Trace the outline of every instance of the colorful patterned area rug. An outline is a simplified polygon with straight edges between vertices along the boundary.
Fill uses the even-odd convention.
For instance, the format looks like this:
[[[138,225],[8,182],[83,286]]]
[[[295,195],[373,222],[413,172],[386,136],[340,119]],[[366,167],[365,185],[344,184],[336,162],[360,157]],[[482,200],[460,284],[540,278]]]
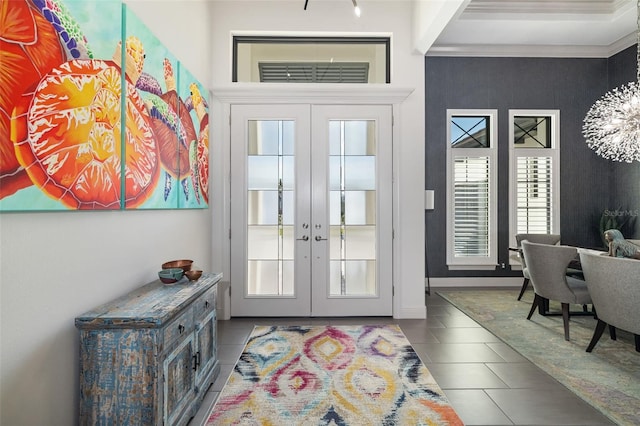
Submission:
[[[446,290],[437,293],[528,359],[619,425],[640,426],[640,353],[636,352],[632,334],[617,330],[617,341],[611,340],[606,330],[591,353],[587,353],[586,349],[591,339],[596,322],[592,316],[572,316],[570,320],[570,341],[565,341],[562,316],[540,316],[536,310],[530,320],[526,320],[533,298],[533,292],[527,292],[521,301],[517,301],[518,290]],[[559,303],[551,302],[551,311],[560,312]],[[570,311],[581,311],[581,306],[572,306]]]
[[[207,426],[236,424],[283,425],[463,425],[430,373],[417,355],[399,327],[395,325],[369,326],[259,326],[255,327],[207,422]]]

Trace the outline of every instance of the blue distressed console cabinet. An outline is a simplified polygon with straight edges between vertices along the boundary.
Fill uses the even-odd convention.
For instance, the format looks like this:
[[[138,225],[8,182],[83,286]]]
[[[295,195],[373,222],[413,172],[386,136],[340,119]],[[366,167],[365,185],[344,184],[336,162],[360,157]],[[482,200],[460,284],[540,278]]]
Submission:
[[[79,425],[185,425],[197,411],[209,386],[218,375],[220,368],[216,352],[216,300],[217,284],[223,275],[208,273],[195,282],[183,280],[171,285],[165,285],[157,280],[141,287],[122,297],[98,307],[76,318],[74,322],[80,333],[80,402]]]

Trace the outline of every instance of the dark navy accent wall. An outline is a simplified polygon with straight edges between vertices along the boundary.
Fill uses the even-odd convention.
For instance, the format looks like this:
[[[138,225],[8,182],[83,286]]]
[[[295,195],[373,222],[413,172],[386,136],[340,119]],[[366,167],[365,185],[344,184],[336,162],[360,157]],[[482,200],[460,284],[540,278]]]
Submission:
[[[616,208],[622,191],[612,191],[612,187],[636,176],[634,184],[637,193],[638,177],[631,172],[614,172],[621,165],[601,158],[588,148],[582,135],[583,118],[593,103],[610,88],[613,77],[623,80],[628,73],[635,79],[635,48],[630,62],[627,50],[609,59],[556,58],[513,58],[425,57],[425,158],[426,164],[425,189],[435,189],[435,209],[426,213],[428,272],[431,277],[476,276],[507,276],[520,275],[519,271],[510,271],[508,265],[509,247],[516,243],[509,240],[508,196],[509,178],[509,164],[508,110],[513,109],[560,109],[561,178],[561,232],[563,244],[587,247],[599,247],[601,243],[598,227],[600,215],[605,208]],[[498,179],[498,261],[507,265],[505,270],[499,268],[494,271],[449,271],[446,265],[446,109],[498,109],[498,159],[500,165]],[[631,167],[636,174],[639,167],[637,163]]]
[[[623,218],[627,218],[631,219],[634,226],[623,228],[625,237],[640,239],[640,163],[636,162],[630,164],[624,163],[617,163],[612,168],[613,171],[611,185],[612,191],[612,204],[613,208],[619,208]],[[610,58],[609,63],[609,75],[610,87],[618,87],[633,81],[637,81],[636,66],[637,60],[637,51],[636,46],[632,46],[624,51]]]

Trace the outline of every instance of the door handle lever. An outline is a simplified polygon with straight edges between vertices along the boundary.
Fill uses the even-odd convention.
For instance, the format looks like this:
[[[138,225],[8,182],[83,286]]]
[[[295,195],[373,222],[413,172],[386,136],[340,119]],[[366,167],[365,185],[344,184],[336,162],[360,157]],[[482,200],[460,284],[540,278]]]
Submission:
[[[303,235],[302,237],[297,239],[298,240],[307,241],[309,240],[309,236],[307,235]]]
[[[327,240],[327,238],[322,238],[321,236],[317,235],[316,234],[315,239],[316,241],[320,241]]]

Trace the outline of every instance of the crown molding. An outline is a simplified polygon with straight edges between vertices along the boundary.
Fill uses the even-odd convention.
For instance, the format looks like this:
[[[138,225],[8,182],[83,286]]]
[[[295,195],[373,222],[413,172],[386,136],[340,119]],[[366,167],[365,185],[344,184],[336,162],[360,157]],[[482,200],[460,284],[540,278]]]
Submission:
[[[431,47],[425,56],[478,57],[548,57],[571,58],[608,58],[633,45],[637,42],[636,34],[631,34],[607,46],[550,45],[474,45],[470,44],[462,45],[439,45]]]
[[[587,14],[600,14],[609,15],[617,13],[620,10],[629,6],[629,0],[622,0],[578,1],[532,0],[523,0],[519,1],[507,0],[472,0],[465,10],[462,15],[491,14],[570,14],[574,15]]]

